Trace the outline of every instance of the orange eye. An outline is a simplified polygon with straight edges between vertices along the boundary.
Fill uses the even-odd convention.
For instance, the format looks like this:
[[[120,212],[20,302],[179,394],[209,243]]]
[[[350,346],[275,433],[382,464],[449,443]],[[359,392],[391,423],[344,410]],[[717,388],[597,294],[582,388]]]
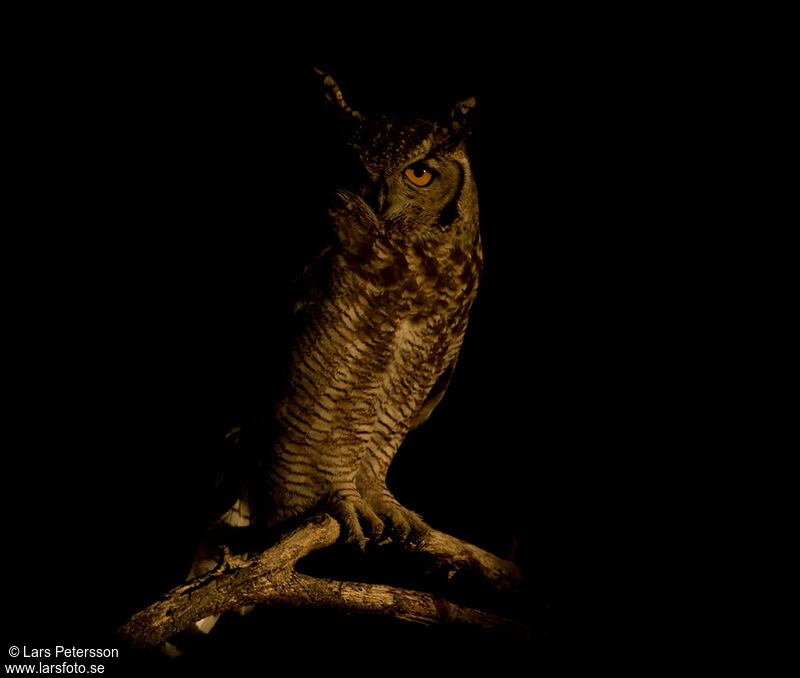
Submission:
[[[428,186],[433,179],[433,173],[419,165],[416,165],[406,169],[404,173],[406,178],[414,185],[420,187]]]

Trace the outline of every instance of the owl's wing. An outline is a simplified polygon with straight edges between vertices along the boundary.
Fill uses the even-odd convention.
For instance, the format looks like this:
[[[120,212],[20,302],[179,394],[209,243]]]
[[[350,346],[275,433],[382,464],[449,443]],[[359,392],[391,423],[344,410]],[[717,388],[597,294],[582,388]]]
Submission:
[[[434,385],[417,413],[412,420],[410,430],[414,429],[426,422],[435,408],[441,400],[450,384],[457,361],[457,356],[444,371]]]

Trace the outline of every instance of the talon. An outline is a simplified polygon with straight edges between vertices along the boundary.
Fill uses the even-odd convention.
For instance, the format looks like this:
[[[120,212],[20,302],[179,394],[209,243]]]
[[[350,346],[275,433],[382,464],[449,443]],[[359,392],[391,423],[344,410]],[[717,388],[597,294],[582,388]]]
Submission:
[[[416,543],[425,537],[430,529],[417,514],[403,507],[384,487],[364,495],[376,514],[382,518],[385,525],[383,536],[399,543]]]
[[[362,518],[366,521],[369,533],[371,538],[376,539],[380,538],[385,529],[385,524],[372,509],[369,505],[362,501],[356,505],[356,509]]]
[[[411,531],[411,526],[399,510],[396,509],[392,511],[391,521],[392,525],[391,535],[393,540],[402,543],[406,541]]]
[[[411,533],[408,538],[408,543],[413,546],[417,547],[423,545],[426,541],[430,533],[430,527],[415,515],[416,520],[412,520]]]
[[[377,539],[384,530],[384,523],[364,500],[356,497],[347,497],[345,498],[336,498],[330,502],[330,510],[341,526],[342,530],[341,541],[345,543],[356,543],[363,552],[366,548],[366,544],[369,540],[365,534],[364,527],[370,538]]]
[[[347,535],[343,543],[356,543],[361,551],[366,551],[367,538],[363,534],[359,525],[359,527],[347,530],[346,528]]]

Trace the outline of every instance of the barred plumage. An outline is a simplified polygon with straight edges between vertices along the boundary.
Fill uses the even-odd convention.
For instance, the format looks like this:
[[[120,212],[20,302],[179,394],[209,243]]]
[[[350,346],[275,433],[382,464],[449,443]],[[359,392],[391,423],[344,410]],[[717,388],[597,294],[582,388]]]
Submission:
[[[273,435],[263,451],[263,457],[236,504],[240,508],[250,503],[253,519],[269,525],[314,510],[327,510],[340,520],[345,539],[361,544],[381,534],[402,540],[419,537],[427,529],[421,518],[398,503],[386,486],[386,473],[406,433],[428,417],[446,389],[461,348],[482,265],[476,189],[466,151],[467,116],[475,100],[457,104],[450,122],[443,126],[426,121],[364,115],[347,106],[331,77],[321,73],[329,102],[340,116],[348,145],[362,165],[363,181],[355,191],[339,190],[328,212],[337,243],[323,251],[298,284],[303,291],[295,306],[297,327],[285,384],[273,412]],[[230,511],[221,519],[232,524]],[[242,524],[238,508],[235,524]]]

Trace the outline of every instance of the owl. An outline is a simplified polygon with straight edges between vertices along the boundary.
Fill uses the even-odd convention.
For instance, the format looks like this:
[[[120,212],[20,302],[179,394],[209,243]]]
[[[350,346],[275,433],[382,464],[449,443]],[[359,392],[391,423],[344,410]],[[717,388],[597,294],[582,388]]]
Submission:
[[[339,521],[343,540],[364,547],[370,539],[417,540],[429,529],[418,514],[402,505],[387,487],[387,471],[407,433],[424,422],[442,398],[450,382],[459,355],[482,268],[477,192],[465,143],[471,127],[474,98],[457,103],[446,123],[364,114],[348,106],[333,77],[318,70],[325,99],[336,118],[345,144],[357,163],[356,181],[334,193],[327,215],[333,240],[306,269],[298,282],[294,310],[294,330],[282,385],[272,404],[256,457],[237,499],[219,519],[219,524],[240,527],[251,523],[269,526],[316,511],[329,513]],[[201,574],[217,562],[208,543],[199,552],[190,576]]]

